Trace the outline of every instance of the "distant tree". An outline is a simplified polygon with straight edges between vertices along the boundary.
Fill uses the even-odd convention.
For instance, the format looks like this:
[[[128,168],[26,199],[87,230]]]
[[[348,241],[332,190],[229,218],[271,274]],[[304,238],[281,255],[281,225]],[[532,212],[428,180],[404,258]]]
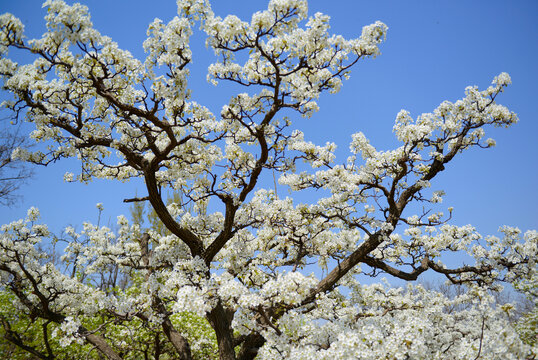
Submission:
[[[65,180],[86,182],[94,178],[122,180],[142,178],[146,186],[144,195],[128,201],[148,201],[160,225],[141,231],[141,224],[119,215],[116,230],[86,222],[80,232],[67,228],[63,268],[47,261],[37,244],[53,237],[46,226],[38,223],[39,211],[31,207],[26,218],[3,226],[0,235],[0,283],[19,318],[4,316],[3,337],[20,348],[37,347],[28,336],[13,340],[26,329],[15,326],[19,321],[51,327],[50,337],[63,346],[74,346],[88,358],[131,359],[191,359],[202,354],[223,360],[272,359],[500,359],[535,357],[538,352],[531,341],[522,340],[509,320],[510,306],[496,306],[492,291],[500,291],[500,283],[536,284],[538,232],[502,227],[500,237],[483,237],[471,226],[450,225],[451,212],[434,211],[444,192],[430,190],[431,183],[457,157],[471,148],[489,148],[495,141],[485,138],[486,127],[510,127],[518,117],[495,100],[512,81],[506,72],[497,76],[486,90],[468,86],[461,101],[443,103],[432,112],[413,118],[406,110],[397,114],[394,132],[401,146],[389,151],[377,151],[361,132],[353,134],[348,160],[336,163],[335,144],[317,146],[305,140],[303,132],[292,128],[294,115],[309,117],[318,109],[317,100],[324,93],[336,93],[359,60],[377,56],[387,28],[381,21],[364,27],[358,40],[329,35],[329,16],[318,13],[308,19],[305,0],[271,0],[266,11],[255,13],[247,23],[234,16],[216,17],[206,0],[178,0],[178,15],[167,24],[157,19],[150,24],[144,46],[147,56],[143,63],[93,28],[86,6],[47,0],[47,30],[41,39],[25,41],[22,22],[10,14],[0,15],[0,71],[6,88],[16,99],[6,106],[35,125],[31,138],[48,143],[46,152],[21,149],[14,153],[20,159],[44,165],[65,158],[78,158],[82,171],[78,174],[65,174]],[[189,38],[196,26],[207,33],[207,44],[217,55],[208,70],[210,82],[228,81],[241,88],[217,114],[191,99],[187,83],[191,58]],[[452,298],[411,283],[427,271],[443,275],[451,284],[465,284],[467,291]],[[276,190],[262,188],[263,179],[271,182],[273,176],[294,195],[303,190],[311,195],[308,203],[276,196]],[[410,283],[404,290],[379,284],[363,285],[362,279],[384,273]],[[19,65],[6,56],[12,47],[36,57],[31,64]],[[472,264],[446,265],[446,254],[466,254]],[[122,287],[108,275],[117,270],[129,279]],[[51,348],[43,344],[33,356],[50,359]],[[179,194],[169,204],[164,197],[169,188]],[[531,285],[520,286],[525,295],[534,296]],[[144,211],[137,207],[134,218],[142,219]]]
[[[528,279],[523,278],[515,282],[514,285],[517,290],[526,295],[526,300],[524,303],[525,306],[520,311],[518,320],[515,326],[524,342],[533,347],[538,348],[538,281],[536,278]]]
[[[0,131],[0,204],[7,206],[12,205],[17,198],[16,192],[32,175],[32,171],[24,161],[13,159],[12,154],[14,150],[20,147],[27,147],[29,144],[27,137],[23,136],[18,132],[18,128],[13,125],[11,126],[2,121]]]

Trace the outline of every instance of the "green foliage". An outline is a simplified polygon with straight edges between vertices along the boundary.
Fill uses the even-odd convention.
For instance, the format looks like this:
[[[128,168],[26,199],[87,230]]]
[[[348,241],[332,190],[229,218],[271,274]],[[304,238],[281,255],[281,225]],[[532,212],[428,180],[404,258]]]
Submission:
[[[100,359],[95,351],[92,352],[92,345],[82,345],[75,342],[69,345],[61,344],[58,340],[59,338],[54,335],[55,332],[60,333],[59,325],[52,322],[30,316],[14,306],[15,300],[15,296],[11,293],[2,289],[0,292],[0,359],[22,360],[37,359],[37,353],[56,359]],[[26,350],[15,344],[16,342],[25,346]]]
[[[59,324],[39,318],[35,318],[15,307],[15,294],[2,288],[0,294],[0,359],[25,360],[48,356],[55,359],[102,359],[97,351],[91,344],[74,341],[69,344],[61,343],[62,331]],[[171,355],[174,351],[170,343],[163,334],[160,324],[149,320],[132,317],[123,321],[111,321],[111,315],[104,312],[92,317],[84,318],[81,324],[88,329],[93,329],[98,334],[105,334],[110,345],[126,360],[148,359],[159,353],[159,360],[174,359]],[[207,320],[193,313],[182,312],[171,316],[171,320],[178,331],[193,344],[192,353],[193,359],[200,360],[218,359],[218,347],[215,333]],[[153,210],[147,210],[144,202],[135,202],[130,209],[132,222],[140,226],[140,233],[150,230],[162,236],[170,234]],[[128,297],[138,293],[146,281],[145,276],[137,272],[126,274],[126,287],[114,287],[115,295]],[[168,205],[172,202],[180,203],[179,195],[175,193],[168,198]],[[26,349],[16,345],[15,343],[22,344]],[[64,263],[70,259],[63,259]]]
[[[208,320],[193,313],[189,312],[183,312],[179,314],[174,314],[170,317],[174,325],[188,340],[193,347],[191,348],[193,359],[200,360],[205,360],[218,359],[218,347],[215,333]],[[135,202],[130,208],[131,219],[133,223],[140,226],[141,232],[150,230],[162,236],[170,235],[170,231],[166,228],[159,218],[156,212],[151,207],[148,212],[144,202]],[[132,280],[134,285],[125,291],[132,293],[137,291],[138,286],[140,286],[144,280],[139,274],[134,274]],[[180,193],[174,192],[167,198],[167,205],[173,203],[182,204]],[[188,211],[199,213],[205,209],[196,209],[192,206],[187,208]],[[149,227],[143,227],[146,223]]]
[[[522,316],[519,320],[516,325],[516,329],[520,336],[523,341],[529,345],[536,347],[538,344],[538,309],[536,308],[528,313]]]
[[[515,289],[526,295],[529,305],[530,305],[528,311],[524,311],[523,313],[516,323],[515,327],[521,339],[526,343],[534,347],[538,346],[538,284],[535,279],[529,280],[524,279],[515,283]]]
[[[56,359],[102,359],[97,351],[90,345],[86,343],[79,344],[75,341],[68,345],[61,344],[58,340],[62,334],[58,324],[38,318],[34,319],[27,314],[14,307],[14,295],[4,290],[0,292],[0,359],[25,360],[38,358],[36,356],[16,345],[8,339],[14,339],[35,352]],[[162,334],[160,325],[136,318],[132,318],[124,322],[108,322],[106,314],[90,318],[86,318],[82,325],[89,329],[99,329],[98,333],[105,333],[109,342],[122,356],[126,360],[134,360],[150,358],[155,354],[157,345],[160,350],[160,360],[174,359],[169,355],[174,353],[170,343]],[[191,348],[194,360],[209,360],[218,358],[218,351],[216,337],[214,332],[207,320],[192,313],[174,314],[171,319],[177,329],[196,347]],[[126,292],[136,292],[137,281]]]
[[[190,312],[185,312],[178,314],[171,315],[171,320],[179,331],[188,339],[190,344],[193,344],[193,348],[191,348],[193,354],[193,358],[197,360],[206,360],[218,359],[218,350],[217,339],[214,330],[206,319]]]

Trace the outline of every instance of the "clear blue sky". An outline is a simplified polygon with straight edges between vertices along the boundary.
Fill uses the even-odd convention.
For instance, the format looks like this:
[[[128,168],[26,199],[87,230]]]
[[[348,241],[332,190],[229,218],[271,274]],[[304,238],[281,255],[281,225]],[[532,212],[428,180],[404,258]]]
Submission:
[[[473,224],[484,234],[492,234],[503,224],[517,226],[524,230],[538,228],[538,195],[536,189],[538,182],[538,103],[536,99],[538,79],[538,1],[394,1],[316,0],[309,3],[310,14],[320,11],[331,16],[332,31],[348,38],[360,36],[362,26],[380,19],[390,27],[379,58],[359,63],[339,94],[323,96],[320,102],[321,111],[309,119],[298,118],[295,125],[306,133],[309,139],[321,145],[330,140],[339,144],[339,162],[345,161],[351,132],[362,131],[378,149],[389,149],[398,146],[391,131],[395,116],[401,108],[409,110],[414,117],[423,112],[430,112],[444,100],[454,101],[462,97],[466,85],[477,85],[482,89],[488,86],[494,76],[504,71],[511,75],[513,83],[497,100],[518,114],[521,121],[510,129],[488,129],[487,136],[498,140],[495,149],[471,151],[452,163],[433,184],[432,188],[446,190],[443,207],[454,206],[454,224]],[[67,171],[77,172],[79,166],[74,160],[36,169],[36,175],[20,192],[24,201],[11,208],[0,207],[0,224],[25,216],[27,207],[36,206],[41,210],[43,219],[56,232],[70,224],[80,229],[83,221],[97,221],[96,202],[102,202],[106,208],[101,223],[115,223],[115,216],[129,211],[122,199],[145,193],[141,183],[121,183],[109,181],[96,181],[89,185],[63,183],[63,174]],[[81,1],[89,7],[95,27],[118,42],[120,47],[131,51],[136,58],[143,59],[142,44],[148,24],[156,17],[168,22],[176,13],[175,1],[110,1]],[[206,83],[205,70],[211,58],[202,41],[193,46],[195,60],[190,81],[194,99],[218,113],[221,107],[231,94]],[[22,19],[28,38],[40,37],[44,30],[44,11],[40,1],[20,0],[0,0],[0,13],[10,12]],[[267,1],[237,0],[230,1],[214,0],[214,11],[219,15],[235,14],[248,21],[252,12],[266,8]]]

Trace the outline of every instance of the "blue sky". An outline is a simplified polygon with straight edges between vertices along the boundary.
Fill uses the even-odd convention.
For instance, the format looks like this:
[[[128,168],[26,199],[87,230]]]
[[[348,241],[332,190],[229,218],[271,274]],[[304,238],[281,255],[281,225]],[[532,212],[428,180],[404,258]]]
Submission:
[[[332,31],[350,38],[360,36],[362,26],[381,20],[389,26],[387,40],[381,47],[382,55],[375,59],[360,62],[352,71],[351,78],[337,95],[324,94],[319,103],[321,110],[310,119],[297,118],[295,126],[304,131],[308,139],[319,144],[332,141],[339,145],[338,162],[345,162],[351,133],[362,131],[378,149],[386,150],[397,146],[392,130],[395,116],[401,108],[410,110],[413,117],[432,110],[444,100],[454,101],[462,97],[466,86],[477,84],[481,90],[489,85],[494,76],[504,71],[511,75],[513,83],[497,101],[518,114],[521,121],[510,129],[487,129],[487,137],[492,137],[498,142],[494,149],[471,151],[453,162],[432,185],[433,190],[443,189],[447,193],[442,206],[454,206],[453,224],[474,224],[482,234],[494,234],[500,225],[518,226],[523,230],[538,229],[538,191],[538,148],[536,138],[538,134],[538,103],[535,99],[538,81],[538,1],[330,1],[318,0],[309,2],[309,13],[322,12],[331,16]],[[95,181],[88,185],[63,183],[63,174],[67,171],[77,172],[79,165],[74,161],[67,161],[36,169],[36,176],[20,190],[23,200],[12,208],[0,207],[0,224],[24,217],[29,206],[37,206],[41,211],[43,220],[56,233],[69,224],[80,229],[83,221],[97,222],[96,203],[102,202],[106,208],[100,223],[115,223],[116,215],[128,213],[128,206],[122,203],[122,199],[144,194],[143,184],[134,182]],[[140,59],[144,57],[142,46],[147,26],[156,16],[167,22],[176,14],[175,0],[149,2],[139,0],[106,2],[95,0],[82,2],[90,8],[94,25],[101,33],[109,36]],[[190,81],[194,99],[217,113],[231,94],[205,82],[205,72],[212,59],[200,35],[193,39],[194,62]],[[11,12],[24,22],[28,38],[38,37],[45,31],[41,1],[19,0],[0,0],[0,13]],[[235,14],[248,21],[252,12],[266,8],[267,1],[237,0],[230,1],[214,0],[213,9],[219,15]],[[0,116],[9,116],[4,109]]]

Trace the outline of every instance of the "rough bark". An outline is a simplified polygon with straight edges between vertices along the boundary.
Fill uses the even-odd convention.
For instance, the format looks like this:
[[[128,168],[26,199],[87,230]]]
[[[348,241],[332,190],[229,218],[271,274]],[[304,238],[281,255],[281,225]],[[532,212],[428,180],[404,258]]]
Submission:
[[[86,340],[96,347],[99,351],[109,359],[112,360],[122,360],[122,357],[117,354],[107,343],[102,337],[94,334],[88,334],[86,335],[85,336]]]
[[[233,318],[233,311],[226,309],[219,303],[208,315],[208,319],[216,334],[219,352],[219,360],[236,360],[235,354],[233,336],[233,331],[231,326]]]
[[[259,334],[255,333],[256,334],[251,334],[246,337],[241,346],[239,353],[237,357],[238,360],[254,360],[257,355],[259,350],[265,343],[265,339]]]
[[[180,360],[192,360],[192,356],[189,344],[187,340],[175,329],[169,318],[165,318],[162,324],[163,331],[176,350]]]

